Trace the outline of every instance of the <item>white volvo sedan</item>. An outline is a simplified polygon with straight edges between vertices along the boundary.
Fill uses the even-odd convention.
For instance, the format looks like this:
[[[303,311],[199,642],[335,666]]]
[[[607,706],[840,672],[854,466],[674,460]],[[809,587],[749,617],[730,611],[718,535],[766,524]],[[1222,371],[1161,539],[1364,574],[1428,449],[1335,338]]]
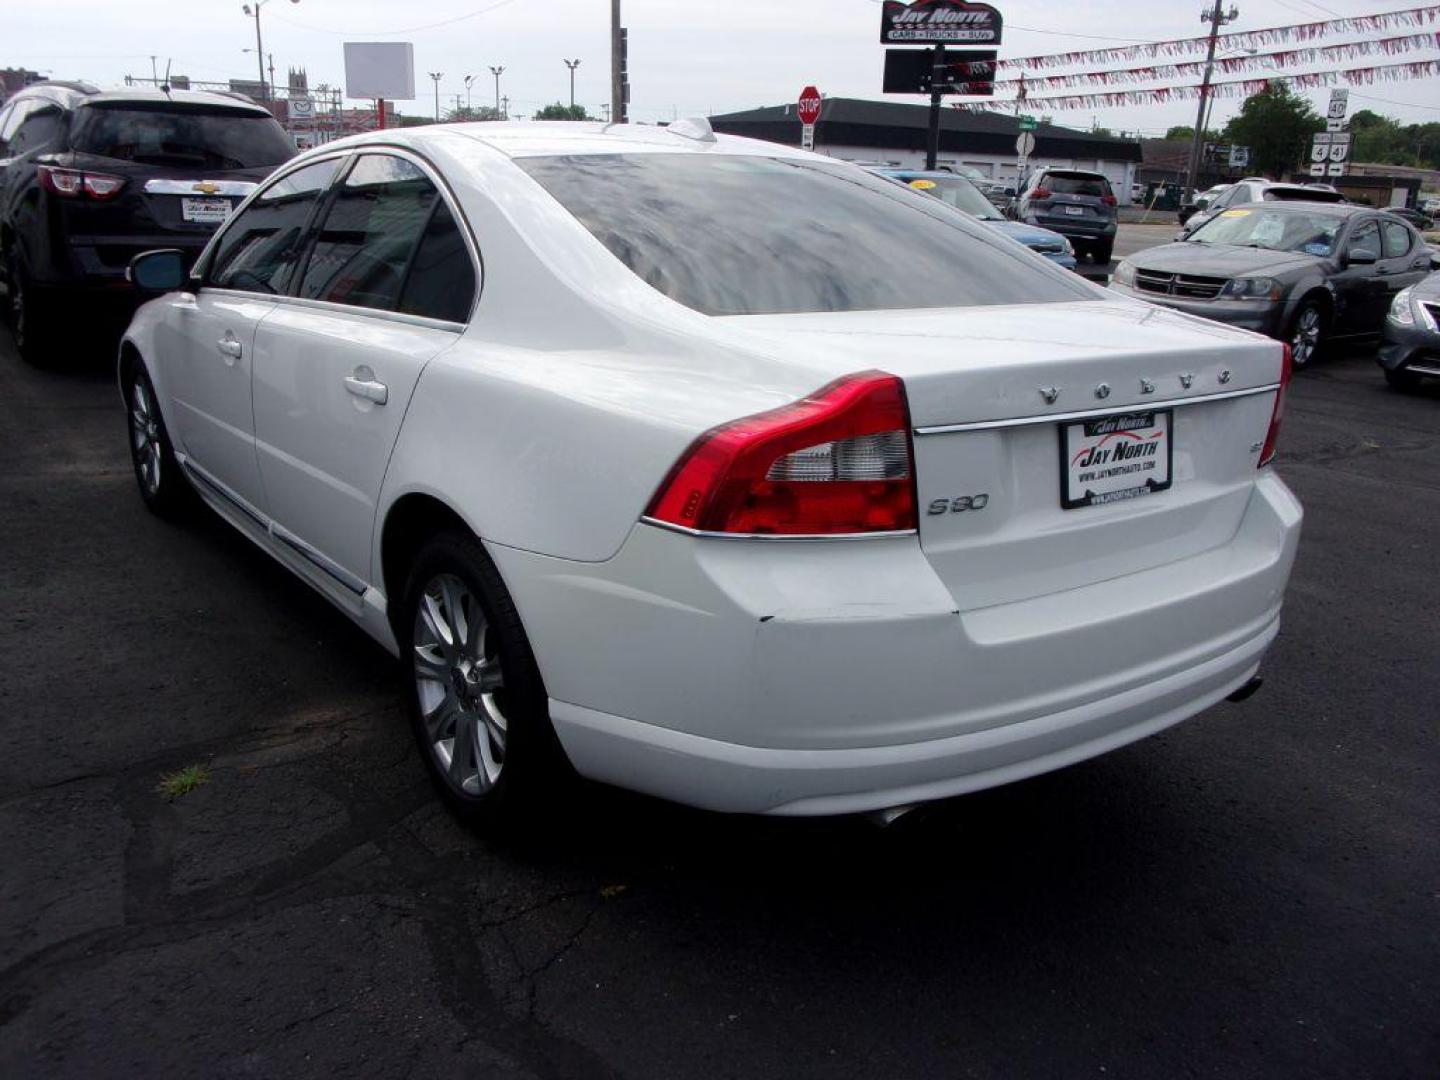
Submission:
[[[419,746],[448,804],[475,820],[509,819],[564,771],[721,811],[814,815],[891,809],[1016,780],[1126,745],[1251,688],[1278,621],[1302,510],[1271,467],[1289,367],[1284,346],[1256,335],[1112,296],[933,199],[839,162],[775,145],[713,135],[702,121],[667,128],[494,123],[380,132],[336,142],[290,161],[239,208],[192,269],[168,251],[137,257],[131,279],[156,293],[125,334],[118,366],[141,496],[162,513],[191,491],[400,658]]]

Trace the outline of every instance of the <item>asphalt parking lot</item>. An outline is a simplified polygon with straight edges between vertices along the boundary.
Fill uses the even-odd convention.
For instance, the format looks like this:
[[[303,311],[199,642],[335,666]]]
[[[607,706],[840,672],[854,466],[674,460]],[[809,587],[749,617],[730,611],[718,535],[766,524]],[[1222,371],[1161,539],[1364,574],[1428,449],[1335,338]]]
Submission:
[[[1292,390],[1279,467],[1308,510],[1301,553],[1262,693],[1089,764],[928,809],[885,831],[860,821],[735,820],[597,788],[581,790],[549,838],[499,846],[460,830],[435,802],[408,734],[389,659],[322,601],[207,513],[168,525],[143,510],[126,457],[124,417],[103,356],[65,375],[23,366],[0,330],[0,709],[7,748],[0,769],[0,1076],[940,1077],[1434,1077],[1440,1057],[1440,617],[1440,391],[1405,397],[1388,390],[1369,354],[1353,353],[1301,374]],[[194,763],[209,769],[209,782],[172,801],[156,790],[162,776]]]

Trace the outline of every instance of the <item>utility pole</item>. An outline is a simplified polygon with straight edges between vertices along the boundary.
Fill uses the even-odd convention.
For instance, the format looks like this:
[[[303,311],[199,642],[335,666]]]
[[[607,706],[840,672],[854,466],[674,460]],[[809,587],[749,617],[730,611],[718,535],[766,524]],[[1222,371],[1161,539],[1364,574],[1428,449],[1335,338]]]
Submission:
[[[578,59],[572,60],[568,59],[564,59],[565,64],[569,70],[570,80],[570,106],[573,115],[575,104],[575,72],[582,60]]]
[[[495,83],[495,110],[497,118],[501,118],[503,114],[501,110],[500,77],[504,70],[504,66],[490,66],[489,70],[494,77]]]
[[[432,80],[434,84],[434,117],[436,122],[440,121],[439,89],[439,83],[444,74],[439,72],[428,72],[429,76]]]
[[[616,123],[625,123],[628,118],[627,102],[628,92],[627,63],[628,44],[625,30],[621,25],[621,0],[611,0],[611,116]]]
[[[464,81],[467,113],[472,110],[471,95],[471,87],[475,76],[471,74],[464,75]]]
[[[509,100],[508,95],[501,98],[501,102],[502,106],[500,114],[502,119],[509,120],[508,107]]]
[[[1192,197],[1196,189],[1207,116],[1207,108],[1218,36],[1222,27],[1238,18],[1239,10],[1232,4],[1228,12],[1223,12],[1223,0],[1215,0],[1213,10],[1201,11],[1201,20],[1210,24],[1206,65],[1201,87],[1187,180],[1187,190]]]

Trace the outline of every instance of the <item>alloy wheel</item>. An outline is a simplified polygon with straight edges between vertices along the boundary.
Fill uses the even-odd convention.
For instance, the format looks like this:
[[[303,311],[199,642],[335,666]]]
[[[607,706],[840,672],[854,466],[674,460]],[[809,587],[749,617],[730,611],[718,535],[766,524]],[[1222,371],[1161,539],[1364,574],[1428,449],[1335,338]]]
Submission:
[[[159,492],[162,478],[162,449],[157,412],[147,383],[143,377],[138,377],[132,385],[131,396],[130,424],[135,463],[140,480],[148,495],[153,496]]]
[[[1291,337],[1292,364],[1297,367],[1305,366],[1313,359],[1319,345],[1322,331],[1322,322],[1320,313],[1314,306],[1308,306],[1298,315]]]
[[[499,782],[504,765],[508,723],[497,695],[503,697],[504,680],[487,621],[478,601],[461,578],[452,574],[437,574],[421,590],[413,627],[413,663],[416,693],[428,745],[439,770],[458,793],[473,797],[485,794]]]

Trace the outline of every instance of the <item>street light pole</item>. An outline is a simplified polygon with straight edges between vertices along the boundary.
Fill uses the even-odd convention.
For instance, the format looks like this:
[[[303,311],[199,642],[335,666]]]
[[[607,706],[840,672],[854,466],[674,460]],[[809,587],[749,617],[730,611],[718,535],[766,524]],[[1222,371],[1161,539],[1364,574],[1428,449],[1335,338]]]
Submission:
[[[573,115],[575,104],[575,72],[582,61],[578,58],[574,60],[566,59],[563,61],[569,70],[570,80],[570,107]]]
[[[253,16],[255,22],[257,63],[262,99],[268,102],[272,97],[272,91],[267,85],[265,75],[265,57],[263,46],[261,27],[261,8],[271,0],[253,0],[253,3],[246,3],[242,5],[242,11],[247,16]],[[291,0],[292,3],[298,4],[301,0]]]
[[[439,72],[428,72],[429,76],[432,80],[434,84],[434,115],[436,123],[440,120],[439,91],[439,83],[444,74]]]
[[[497,119],[502,117],[501,110],[500,77],[504,70],[504,66],[490,66],[489,69],[494,77],[495,83],[495,111]]]
[[[464,75],[464,81],[466,100],[466,106],[467,114],[472,111],[471,94],[471,86],[475,76],[471,74]]]

